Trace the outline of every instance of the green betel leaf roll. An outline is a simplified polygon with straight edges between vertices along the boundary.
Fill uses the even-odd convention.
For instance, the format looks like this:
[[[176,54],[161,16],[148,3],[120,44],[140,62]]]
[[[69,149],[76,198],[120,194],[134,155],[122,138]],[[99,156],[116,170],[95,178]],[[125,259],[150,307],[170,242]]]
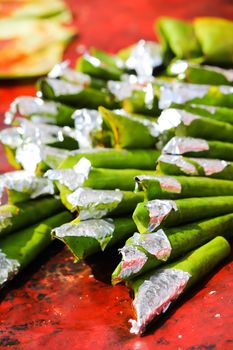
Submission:
[[[229,180],[233,180],[233,162],[228,162],[224,160],[215,159],[199,158],[189,158],[181,156],[175,155],[161,155],[158,160],[158,164],[156,170],[160,173],[170,175],[181,175],[202,176],[206,176],[216,178]]]
[[[195,63],[183,60],[176,60],[171,62],[166,71],[168,75],[174,76],[183,81],[194,84],[201,84],[222,85],[233,85],[233,69],[225,69],[214,66],[204,65],[199,65]]]
[[[204,55],[205,61],[212,64],[223,65],[233,65],[233,22],[229,20],[221,18],[205,17],[199,17],[194,19],[194,26],[195,34],[197,38],[201,45],[202,51]]]
[[[156,93],[158,97],[159,101],[158,105],[159,109],[163,109],[171,107],[174,104],[196,104],[225,107],[229,108],[233,108],[233,90],[232,86],[222,85],[217,86],[213,85],[202,85],[174,81],[170,82],[160,82],[158,85],[159,89]]]
[[[173,137],[163,148],[163,153],[173,155],[184,155],[188,157],[208,158],[215,159],[220,159],[229,161],[233,161],[233,143],[224,142],[218,141],[208,141],[204,139],[188,137]]]
[[[55,198],[41,198],[43,199],[29,200],[30,201],[20,203],[16,205],[7,204],[0,206],[0,237],[7,235],[15,231],[37,223],[50,216],[60,212],[65,209],[59,200]]]
[[[233,196],[218,196],[216,197],[211,197],[189,198],[173,200],[165,200],[157,199],[145,202],[142,202],[138,204],[133,214],[133,219],[140,233],[153,232],[160,228],[174,227],[199,220],[227,214],[233,212]]]
[[[190,113],[206,117],[223,122],[230,123],[228,124],[233,124],[233,108],[220,107],[216,106],[200,105],[192,104],[190,105],[180,105],[174,106],[179,109],[183,109]]]
[[[103,55],[104,54],[100,55],[100,51],[98,55],[100,57],[93,56],[87,53],[80,57],[77,62],[76,67],[77,70],[89,75],[95,78],[106,80],[121,80],[121,77],[124,72],[124,71],[123,67],[121,67],[117,66],[117,61],[115,65],[113,63],[113,59],[110,64],[110,58],[106,58],[107,54]]]
[[[159,134],[158,126],[156,122],[151,121],[146,118],[141,118],[126,114],[124,111],[114,112],[102,107],[99,107],[99,110],[102,116],[105,127],[111,132],[110,137],[110,142],[112,147],[119,148],[127,148],[131,149],[142,148],[154,148],[157,139]]]
[[[11,279],[21,270],[28,265],[50,244],[51,240],[51,230],[56,226],[61,225],[68,221],[72,220],[72,216],[68,211],[62,212],[45,220],[41,223],[29,227],[11,234],[0,240],[0,286],[1,286]]]
[[[192,24],[184,21],[167,17],[161,17],[156,23],[156,27],[163,47],[164,53],[165,58],[171,58],[175,56],[179,58],[190,58],[201,57],[202,53],[200,45],[195,35],[194,28]]]
[[[52,181],[48,179],[42,177],[36,176],[24,170],[18,170],[20,171],[15,171],[7,173],[0,175],[0,201],[3,194],[5,190],[7,190],[8,196],[8,200],[10,204],[13,204],[31,199],[34,199],[41,196],[54,195],[56,190]]]
[[[168,108],[162,112],[158,119],[158,123],[159,127],[161,133],[172,133],[177,136],[183,136],[196,137],[203,138],[209,140],[216,140],[229,142],[233,142],[233,125],[227,123],[204,117],[196,115],[181,109],[172,108]],[[221,132],[218,131],[221,130]]]
[[[74,127],[74,120],[72,119],[72,115],[75,111],[75,109],[66,105],[57,102],[44,100],[40,98],[36,97],[26,96],[20,96],[15,99],[11,104],[9,110],[5,114],[5,124],[12,124],[16,117],[22,117],[30,119],[34,122],[38,122],[51,124],[55,124],[58,126],[67,126]]]
[[[147,200],[156,199],[175,199],[193,197],[201,197],[224,196],[229,196],[233,195],[233,182],[228,180],[214,179],[206,177],[182,176],[151,175],[138,175],[135,177],[136,183],[136,188],[139,190],[144,190]]]
[[[159,87],[153,83],[154,79],[153,78],[143,77],[129,76],[126,80],[122,81],[114,81],[110,80],[107,84],[108,91],[112,94],[118,103],[122,105],[125,110],[129,113],[132,113],[145,115],[154,116],[158,115],[159,111],[158,103]]]
[[[68,82],[85,87],[88,87],[96,89],[101,89],[106,87],[106,83],[104,80],[91,77],[90,75],[86,74],[70,68],[69,65],[69,61],[64,61],[60,63],[55,65],[53,69],[49,72],[48,77],[54,79],[61,79]]]
[[[124,215],[132,213],[135,208],[137,204],[144,200],[144,192],[137,192],[114,190],[96,190],[89,188],[78,188],[73,192],[66,196],[67,207],[72,211],[77,211],[79,216],[80,220],[84,220],[96,218],[97,219],[107,216],[115,216]]]
[[[134,231],[136,227],[132,219],[128,217],[121,217],[113,219],[94,219],[83,221],[76,219],[53,230],[53,236],[63,241],[71,251],[77,260],[83,259],[90,255],[100,251],[104,251],[106,247],[109,247],[126,240]]]
[[[222,237],[220,235],[201,247],[193,251],[174,263],[166,265],[161,269],[155,270],[132,281],[129,284],[134,293],[134,299],[133,304],[136,316],[136,320],[130,320],[132,326],[130,332],[136,334],[143,334],[152,321],[158,318],[161,314],[165,313],[168,307],[174,303],[177,298],[178,298],[191,287],[212,271],[218,264],[230,254],[230,244]]]
[[[134,177],[139,174],[155,174],[155,171],[144,170],[136,169],[112,169],[92,168],[90,161],[83,157],[73,168],[57,169],[47,171],[44,176],[48,178],[51,181],[55,181],[56,184],[60,192],[61,199],[64,205],[71,209],[72,205],[67,199],[70,194],[79,188],[84,187],[88,187],[93,189],[106,190],[113,190],[118,189],[124,191],[133,191],[135,186]]]
[[[95,148],[97,149],[83,150],[79,150],[69,156],[60,164],[60,168],[69,168],[75,166],[80,159],[84,157],[90,161],[93,167],[97,168],[130,169],[145,169],[151,170],[155,169],[156,162],[160,154],[159,150],[149,149],[137,149],[127,150],[123,149],[101,148]]]
[[[115,101],[113,96],[106,91],[99,90],[88,87],[86,88],[81,85],[74,84],[62,80],[49,78],[43,78],[39,80],[37,85],[43,98],[48,99],[54,100],[71,106],[77,108],[90,108],[97,109],[101,105],[107,108],[118,108],[120,104]]]
[[[231,238],[233,234],[233,213],[226,215],[200,221],[173,228],[160,229],[154,232],[136,233],[126,241],[125,246],[120,251],[122,255],[122,259],[112,275],[112,283],[116,284],[124,280],[128,280],[155,268],[168,260],[172,260],[180,257],[184,254],[202,245],[219,235]]]

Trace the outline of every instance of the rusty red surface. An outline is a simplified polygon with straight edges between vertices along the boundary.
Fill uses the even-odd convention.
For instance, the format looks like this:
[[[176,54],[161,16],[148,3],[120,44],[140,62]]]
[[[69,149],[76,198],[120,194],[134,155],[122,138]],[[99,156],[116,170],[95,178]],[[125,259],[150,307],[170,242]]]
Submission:
[[[129,294],[125,286],[111,287],[109,280],[110,274],[117,262],[117,254],[112,252],[94,257],[85,263],[74,264],[70,253],[58,243],[51,247],[33,264],[0,293],[0,349],[25,350],[50,349],[61,350],[65,349],[80,350],[90,349],[105,350],[147,350],[151,349],[178,350],[233,350],[233,266],[232,257],[213,274],[180,302],[143,337],[138,337],[130,334],[128,319],[134,317]],[[231,0],[206,0],[189,2],[182,0],[171,1],[145,0],[138,1],[112,0],[68,0],[75,14],[75,23],[79,27],[80,35],[69,47],[65,55],[74,64],[76,55],[85,47],[96,46],[112,52],[141,38],[154,40],[153,24],[155,18],[161,15],[169,15],[189,19],[199,15],[221,16],[233,19],[233,6]],[[32,81],[5,82],[0,85],[1,117],[12,99],[19,95],[31,95],[35,92]],[[10,170],[0,149],[0,172]]]

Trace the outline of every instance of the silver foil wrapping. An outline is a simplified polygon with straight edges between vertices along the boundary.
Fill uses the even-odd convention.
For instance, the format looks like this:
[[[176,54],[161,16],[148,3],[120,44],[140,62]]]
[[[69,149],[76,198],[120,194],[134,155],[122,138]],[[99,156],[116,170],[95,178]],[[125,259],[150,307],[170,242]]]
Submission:
[[[11,220],[12,216],[12,213],[8,211],[7,212],[7,208],[5,211],[0,210],[0,237],[1,235],[1,231],[3,230],[12,224]],[[2,208],[4,208],[3,206]]]
[[[81,72],[79,72],[73,69],[69,68],[69,61],[64,61],[60,63],[55,65],[53,69],[49,72],[48,77],[51,78],[61,78],[73,84],[75,84],[80,85],[85,87],[90,85],[91,81],[91,80],[90,76]]]
[[[74,120],[76,133],[76,138],[79,142],[79,147],[82,148],[90,148],[93,146],[92,141],[92,133],[96,131],[100,131],[102,128],[102,117],[100,113],[96,110],[94,110],[83,108],[85,109],[80,109],[75,111],[72,116]]]
[[[137,273],[142,269],[146,262],[147,262],[148,258],[144,252],[140,250],[136,247],[132,245],[125,245],[120,251],[122,255],[121,268],[121,270],[119,274],[120,275],[115,278],[114,277],[114,281],[120,281],[123,279],[125,279],[130,276]]]
[[[173,155],[166,155],[162,154],[159,158],[158,161],[168,164],[176,165],[178,168],[186,174],[193,175],[197,175],[198,173],[198,172],[194,164],[191,163],[186,160],[181,156]]]
[[[0,199],[5,189],[12,190],[23,193],[28,194],[31,199],[44,195],[54,194],[54,186],[52,181],[48,179],[40,177],[37,177],[30,173],[24,170],[18,170],[20,171],[15,171],[7,173],[0,175]]]
[[[206,176],[210,176],[210,175],[218,173],[224,170],[229,164],[230,163],[224,160],[214,159],[195,158],[189,158],[199,164],[203,169]]]
[[[79,213],[80,220],[85,220],[93,218],[101,218],[105,216],[114,209],[116,208],[121,201],[123,197],[123,193],[118,190],[94,190],[90,188],[78,188],[77,190],[67,196],[67,200],[72,206],[72,210],[78,209]]]
[[[146,234],[134,233],[134,234],[132,238],[132,244],[136,246],[141,247],[145,250],[152,255],[153,255],[159,260],[166,261],[169,257],[171,253],[172,248],[171,247],[170,242],[162,229],[152,233],[144,233]]]
[[[56,97],[64,95],[74,95],[79,93],[83,90],[83,86],[71,83],[63,80],[48,78],[45,79],[45,80],[48,85],[52,88],[55,97]]]
[[[70,222],[56,228],[52,231],[55,236],[59,238],[63,238],[67,236],[80,237],[88,237],[96,239],[99,243],[102,250],[104,250],[106,246],[112,237],[114,232],[115,228],[114,224],[111,219],[91,219],[93,220],[88,220],[77,223]]]
[[[145,175],[140,175],[135,178],[135,179],[138,184],[139,182],[139,184],[145,180],[154,180],[159,182],[161,189],[168,192],[179,193],[180,193],[182,189],[181,185],[178,180],[173,177],[167,176],[163,176]]]
[[[200,119],[200,117],[193,114],[185,111],[183,110],[172,108],[168,108],[163,111],[159,117],[158,120],[159,129],[161,133],[166,130],[168,130],[174,128],[178,126],[182,123],[183,125],[188,126],[195,120]]]
[[[157,200],[152,200],[145,203],[145,208],[149,211],[149,215],[150,219],[148,230],[150,232],[154,231],[166,218],[170,213],[172,210],[177,211],[178,209],[175,201],[171,200],[163,200],[155,199]]]
[[[130,332],[136,334],[140,334],[144,332],[148,324],[157,316],[165,312],[173,300],[177,299],[184,290],[190,277],[191,277],[189,273],[178,269],[169,268],[165,269],[158,270],[154,273],[141,284],[136,294],[133,304],[137,316],[137,320],[129,320],[132,326]]]
[[[18,261],[17,260],[8,258],[6,254],[0,249],[0,288],[8,281],[12,279],[18,272],[20,268],[20,265]]]
[[[26,96],[22,96],[18,97],[11,103],[10,108],[5,114],[5,124],[11,124],[15,118],[16,117],[26,117],[34,115],[56,115],[58,112],[58,108],[59,104],[53,101],[45,101],[40,98],[36,97]]]
[[[79,187],[81,187],[87,178],[91,169],[91,165],[90,161],[83,157],[80,160],[73,168],[48,170],[44,175],[44,176],[53,181],[58,181],[60,184],[64,185],[72,191],[76,190]]]
[[[190,137],[173,137],[164,147],[162,152],[166,154],[179,155],[180,155],[191,152],[198,152],[207,151],[209,150],[209,146],[207,141],[203,139],[194,138]]]

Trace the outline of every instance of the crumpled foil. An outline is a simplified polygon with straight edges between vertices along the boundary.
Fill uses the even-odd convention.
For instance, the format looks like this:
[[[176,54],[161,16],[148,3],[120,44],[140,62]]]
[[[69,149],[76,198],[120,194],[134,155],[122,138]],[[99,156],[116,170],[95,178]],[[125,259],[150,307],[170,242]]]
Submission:
[[[138,184],[143,183],[144,180],[154,180],[159,182],[161,189],[167,191],[167,192],[180,193],[182,189],[180,182],[175,178],[170,176],[143,175],[138,175],[140,176],[136,176],[135,179]]]
[[[176,155],[180,155],[191,152],[197,152],[208,151],[209,147],[208,142],[204,139],[195,138],[189,137],[173,137],[164,147],[162,151],[163,153],[168,154]]]
[[[92,219],[90,220],[82,221],[78,223],[72,223],[74,222],[67,223],[59,227],[53,229],[53,233],[56,237],[61,238],[73,236],[74,237],[90,237],[96,239],[100,245],[102,250],[104,250],[109,241],[112,237],[115,229],[115,225],[111,219]]]
[[[123,197],[123,193],[118,190],[94,190],[90,188],[78,188],[77,190],[70,194],[66,197],[68,202],[72,205],[72,210],[77,208],[79,212],[79,216],[81,220],[85,220],[93,218],[101,218],[105,216],[114,209],[116,208],[121,201]]]
[[[172,210],[177,211],[178,209],[175,201],[171,200],[163,200],[155,199],[157,200],[152,200],[145,203],[145,207],[149,212],[150,221],[148,229],[149,232],[153,232],[166,218],[170,213]]]
[[[1,288],[4,284],[6,282],[12,279],[18,272],[20,268],[20,265],[18,261],[17,260],[8,258],[6,254],[0,249],[0,286]]]
[[[132,245],[125,245],[124,247],[120,249],[120,253],[122,254],[121,269],[120,273],[118,274],[120,275],[113,279],[116,281],[119,280],[119,281],[139,272],[145,264],[147,262],[148,258],[144,252],[140,250],[136,247]]]
[[[140,334],[144,332],[147,326],[154,318],[160,314],[165,312],[170,305],[173,300],[177,299],[179,295],[183,292],[191,275],[187,272],[178,269],[168,268],[169,269],[164,268],[156,271],[147,279],[141,284],[136,294],[133,304],[137,316],[137,320],[129,320],[132,326],[130,332],[136,334]]]
[[[73,84],[82,85],[80,86],[86,87],[90,85],[91,81],[91,80],[90,76],[81,72],[79,72],[73,69],[69,68],[69,61],[67,60],[55,65],[53,69],[49,72],[48,77],[51,78],[55,79],[57,78],[61,78]]]
[[[51,87],[55,96],[56,97],[64,95],[73,95],[78,94],[85,88],[81,85],[73,84],[69,82],[62,80],[49,78],[45,78],[46,83]]]
[[[189,158],[199,164],[203,169],[206,176],[209,176],[213,174],[218,173],[224,170],[230,163],[224,160],[214,159],[196,158]]]
[[[174,128],[178,126],[182,123],[183,125],[188,126],[195,120],[200,119],[200,117],[184,110],[173,108],[169,108],[162,111],[162,112],[158,119],[158,123],[159,129],[161,133],[166,130],[168,130]]]
[[[177,155],[165,155],[163,154],[159,157],[158,161],[169,164],[175,165],[182,171],[186,174],[193,175],[198,175],[198,172],[194,164],[191,163],[187,161],[184,157]]]

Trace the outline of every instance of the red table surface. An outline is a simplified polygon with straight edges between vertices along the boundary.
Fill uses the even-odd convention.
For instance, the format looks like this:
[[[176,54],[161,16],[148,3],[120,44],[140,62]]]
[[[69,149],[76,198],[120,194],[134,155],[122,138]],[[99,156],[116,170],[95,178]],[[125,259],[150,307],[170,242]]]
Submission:
[[[74,264],[70,252],[58,243],[53,245],[7,287],[0,294],[0,349],[25,350],[38,349],[51,350],[70,349],[74,350],[97,349],[145,350],[149,349],[180,350],[204,350],[219,349],[228,350],[233,349],[233,268],[232,257],[219,268],[214,275],[209,277],[190,294],[181,301],[143,337],[130,335],[128,320],[134,316],[128,291],[124,285],[113,287],[109,283],[111,273],[117,260],[117,252],[111,252],[101,256],[95,256],[86,263]],[[233,19],[233,4],[231,0],[173,1],[145,0],[138,1],[110,0],[68,0],[75,16],[74,23],[78,26],[80,34],[67,49],[65,55],[73,64],[80,48],[94,46],[113,52],[142,38],[153,40],[155,37],[153,29],[154,21],[158,16],[168,15],[191,20],[194,16],[220,16]],[[8,107],[11,100],[19,95],[34,95],[33,81],[17,83],[0,83],[0,110],[2,123],[3,113]],[[7,164],[2,151],[0,151],[0,173],[12,169]]]

